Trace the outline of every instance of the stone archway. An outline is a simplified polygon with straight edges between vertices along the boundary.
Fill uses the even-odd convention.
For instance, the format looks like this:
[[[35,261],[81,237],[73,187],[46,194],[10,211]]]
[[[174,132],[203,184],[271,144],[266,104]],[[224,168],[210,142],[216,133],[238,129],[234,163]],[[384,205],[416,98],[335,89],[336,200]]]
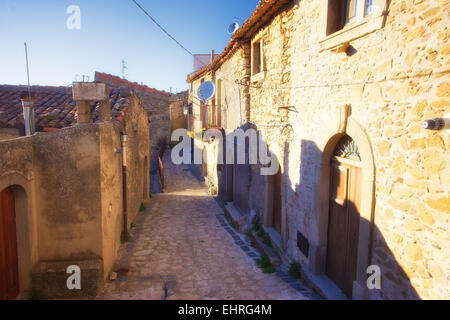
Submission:
[[[361,216],[359,230],[357,263],[356,280],[353,284],[353,299],[358,299],[363,298],[366,290],[367,270],[370,259],[369,255],[372,226],[373,226],[375,169],[374,158],[370,140],[365,131],[359,123],[351,117],[341,117],[340,122],[335,131],[328,134],[319,147],[322,152],[321,173],[320,181],[318,188],[316,203],[318,204],[318,215],[317,219],[318,233],[318,244],[314,246],[310,261],[310,268],[316,274],[326,274],[326,261],[328,234],[328,223],[330,188],[330,161],[334,151],[339,141],[346,135],[350,136],[358,146],[361,154],[362,176],[362,195],[360,213]]]

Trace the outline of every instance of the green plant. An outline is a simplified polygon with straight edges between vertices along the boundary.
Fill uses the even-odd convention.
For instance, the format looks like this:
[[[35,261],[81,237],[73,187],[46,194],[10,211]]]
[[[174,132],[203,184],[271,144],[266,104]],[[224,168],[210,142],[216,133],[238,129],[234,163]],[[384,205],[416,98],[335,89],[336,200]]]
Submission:
[[[301,273],[302,271],[302,267],[300,263],[294,260],[290,265],[289,271],[289,275],[293,278],[295,279],[299,279],[299,281],[302,277]]]
[[[257,234],[262,228],[262,226],[258,218],[253,224],[253,229]]]
[[[152,193],[150,191],[149,193],[149,197],[151,200],[152,196]]]
[[[135,223],[131,223],[130,226],[131,229],[135,229],[136,227]]]
[[[272,247],[272,242],[270,237],[265,231],[263,235],[261,238],[262,238],[262,242],[266,245],[270,247]]]
[[[312,288],[313,293],[325,300],[327,299],[314,288]]]
[[[34,301],[41,300],[47,300],[47,297],[39,290],[35,288],[32,288],[30,295],[28,299],[29,300],[36,300]]]
[[[142,212],[146,210],[146,207],[144,203],[141,203],[140,207],[139,211],[140,209],[140,212]]]
[[[270,273],[275,273],[276,271],[275,267],[271,264],[270,259],[267,255],[268,254],[263,254],[260,259],[256,263],[259,268],[263,271],[263,273],[269,274]]]
[[[129,241],[130,240],[130,236],[128,232],[123,231],[121,234],[121,238],[120,240],[122,244],[123,244]]]
[[[251,227],[250,229],[247,230],[246,235],[250,237],[251,236],[253,231]]]
[[[272,244],[271,239],[269,235],[260,224],[258,225],[257,226],[257,236],[261,238],[263,243],[270,247],[272,247]]]

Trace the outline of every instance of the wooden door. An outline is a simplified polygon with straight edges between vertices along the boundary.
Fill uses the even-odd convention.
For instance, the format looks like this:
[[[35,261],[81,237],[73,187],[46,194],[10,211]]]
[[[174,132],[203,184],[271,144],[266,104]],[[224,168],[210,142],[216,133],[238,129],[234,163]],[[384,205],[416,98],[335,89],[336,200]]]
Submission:
[[[361,198],[361,186],[362,170],[358,162],[346,159],[334,158],[331,164],[331,180],[328,235],[327,260],[327,274],[342,290],[350,299],[352,296],[353,283],[356,278],[357,255],[359,236],[360,215],[359,213]]]
[[[274,178],[274,184],[273,205],[273,228],[279,232],[280,233],[281,233],[282,221],[282,199],[281,194],[282,176],[281,169],[280,167],[277,173]]]
[[[0,300],[10,300],[14,299],[18,296],[19,292],[18,260],[15,216],[14,195],[10,189],[6,189],[0,193]]]

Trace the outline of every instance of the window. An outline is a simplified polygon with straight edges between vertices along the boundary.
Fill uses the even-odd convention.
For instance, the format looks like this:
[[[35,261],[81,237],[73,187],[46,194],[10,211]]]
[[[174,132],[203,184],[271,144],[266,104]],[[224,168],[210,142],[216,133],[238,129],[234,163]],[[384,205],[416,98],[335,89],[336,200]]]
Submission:
[[[372,13],[372,4],[373,0],[366,0],[365,12],[365,16],[366,16]]]
[[[380,29],[384,27],[385,23],[385,17],[387,13],[388,0],[320,0],[322,3],[321,9],[323,38],[320,42],[321,51],[329,49],[335,50],[335,52],[345,52],[344,48],[352,41]]]
[[[345,25],[346,25],[355,21],[356,20],[357,12],[357,6],[358,0],[346,0],[345,7]]]
[[[263,62],[264,64],[263,49],[263,42],[264,41],[260,40],[259,41],[255,41],[252,46],[252,58],[251,56],[252,62],[252,76],[255,75],[259,74],[264,71],[264,67]]]
[[[331,34],[347,27],[357,22],[361,21],[365,17],[372,13],[372,7],[373,0],[333,0],[329,1],[328,24],[327,31],[327,35]]]

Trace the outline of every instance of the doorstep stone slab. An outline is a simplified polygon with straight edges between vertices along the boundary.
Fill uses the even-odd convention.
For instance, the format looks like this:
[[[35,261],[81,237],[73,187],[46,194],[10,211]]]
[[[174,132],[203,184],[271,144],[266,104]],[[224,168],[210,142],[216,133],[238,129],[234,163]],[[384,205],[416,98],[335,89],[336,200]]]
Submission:
[[[100,259],[90,259],[88,260],[54,261],[41,261],[32,269],[32,288],[42,294],[47,298],[51,299],[64,298],[72,298],[95,297],[98,293],[103,283],[103,261]],[[67,281],[72,274],[68,274],[67,269],[71,266],[78,266],[81,271],[81,290],[70,290],[67,286]]]
[[[245,225],[248,218],[248,215],[242,215],[242,213],[235,207],[233,203],[228,203],[225,207],[224,212],[225,216],[232,227],[236,230],[241,231],[239,232],[243,232],[246,230],[242,230]]]

